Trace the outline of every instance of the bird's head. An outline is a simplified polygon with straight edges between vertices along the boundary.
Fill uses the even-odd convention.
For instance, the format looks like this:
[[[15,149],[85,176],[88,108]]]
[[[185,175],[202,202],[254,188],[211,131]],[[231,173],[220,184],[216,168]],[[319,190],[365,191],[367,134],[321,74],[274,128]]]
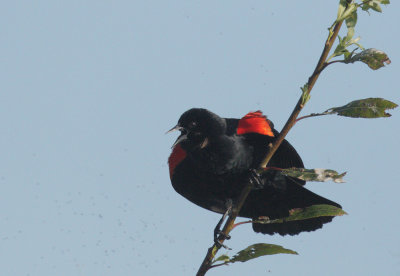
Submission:
[[[205,148],[208,144],[210,140],[214,137],[224,134],[226,131],[226,121],[222,118],[215,114],[205,109],[199,108],[193,108],[183,113],[178,121],[178,124],[167,132],[178,130],[182,133],[181,134],[174,143],[172,147],[174,147],[179,144],[186,150],[193,150],[199,148]]]

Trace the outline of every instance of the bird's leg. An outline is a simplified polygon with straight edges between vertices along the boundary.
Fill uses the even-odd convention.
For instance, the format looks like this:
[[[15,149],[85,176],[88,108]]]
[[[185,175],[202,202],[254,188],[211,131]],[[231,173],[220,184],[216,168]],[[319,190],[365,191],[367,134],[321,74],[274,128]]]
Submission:
[[[231,199],[228,199],[226,203],[226,206],[227,208],[221,219],[219,221],[214,230],[214,242],[218,244],[226,249],[230,249],[230,248],[220,242],[219,240],[221,237],[225,239],[230,239],[231,237],[222,232],[220,228],[222,224],[225,220],[230,214],[231,213],[233,204]]]
[[[253,185],[254,189],[262,189],[264,188],[264,184],[260,174],[258,173],[256,169],[251,169],[249,172],[249,180]]]

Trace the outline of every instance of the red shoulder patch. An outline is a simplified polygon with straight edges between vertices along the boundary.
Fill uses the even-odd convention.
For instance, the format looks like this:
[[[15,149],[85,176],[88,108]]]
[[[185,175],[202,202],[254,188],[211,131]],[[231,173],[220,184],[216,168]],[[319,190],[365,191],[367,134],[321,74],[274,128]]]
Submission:
[[[186,152],[179,144],[174,147],[172,152],[168,160],[170,177],[172,180],[172,177],[174,170],[179,163],[186,157]]]
[[[274,135],[270,125],[265,115],[263,115],[261,111],[257,111],[255,112],[251,112],[246,115],[242,118],[239,121],[237,129],[237,134],[239,135],[249,133],[256,133],[273,137]]]

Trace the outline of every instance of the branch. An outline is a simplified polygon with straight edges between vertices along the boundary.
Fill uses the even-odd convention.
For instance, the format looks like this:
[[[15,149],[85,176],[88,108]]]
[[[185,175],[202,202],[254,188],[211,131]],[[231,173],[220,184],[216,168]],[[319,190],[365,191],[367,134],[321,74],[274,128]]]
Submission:
[[[328,115],[328,113],[314,113],[304,116],[301,117],[296,119],[296,123],[301,120],[304,119],[312,117],[322,116],[324,115]]]
[[[225,240],[225,238],[230,232],[233,229],[235,220],[247,197],[250,192],[253,188],[253,185],[249,182],[242,191],[237,203],[234,203],[233,209],[226,222],[222,231],[223,235],[220,235],[219,243],[214,243],[214,245],[208,249],[207,254],[200,267],[196,275],[199,276],[203,276],[210,268],[213,260],[216,254],[221,247],[221,245]]]
[[[325,62],[319,71],[320,74],[327,66],[328,66],[334,63],[339,63],[337,62],[342,63],[346,63],[346,61],[344,60],[334,60],[336,61],[326,62]]]
[[[313,73],[308,80],[306,87],[308,88],[304,91],[288,120],[280,133],[274,142],[270,144],[270,148],[266,156],[260,165],[260,170],[264,169],[286,136],[289,131],[295,124],[298,116],[305,104],[305,98],[308,98],[310,93],[320,74],[325,67],[328,55],[336,39],[343,22],[342,20],[334,24],[332,32],[331,29],[320,58]],[[232,211],[226,223],[225,224],[219,239],[220,244],[216,243],[208,249],[208,251],[196,275],[199,276],[203,276],[211,267],[213,259],[228,235],[233,228],[234,222],[248,195],[253,188],[252,183],[248,183],[243,189],[240,196],[234,206]]]
[[[304,106],[303,97],[300,98],[292,113],[286,123],[282,130],[270,148],[269,152],[261,163],[259,168],[265,168],[275,152],[278,148],[286,136],[289,131],[295,124],[298,116]],[[308,87],[308,91],[306,92],[306,96],[310,96],[309,95],[317,80],[321,72],[325,65],[327,57],[330,51],[342,25],[343,21],[341,21],[336,23],[333,29],[333,33],[328,38],[320,58],[314,71],[307,83]]]

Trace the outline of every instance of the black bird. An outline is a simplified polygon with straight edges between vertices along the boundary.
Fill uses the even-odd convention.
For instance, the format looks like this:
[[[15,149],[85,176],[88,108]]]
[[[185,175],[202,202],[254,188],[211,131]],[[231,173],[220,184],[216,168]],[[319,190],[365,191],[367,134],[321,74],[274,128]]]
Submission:
[[[192,202],[206,209],[223,214],[227,211],[227,202],[237,199],[246,184],[265,156],[269,145],[279,133],[273,128],[273,124],[259,111],[249,113],[241,119],[225,119],[205,109],[193,108],[182,114],[176,126],[169,131],[178,130],[182,132],[173,145],[173,149],[168,161],[172,185],[177,192]],[[304,188],[304,181],[285,176],[274,170],[269,170],[258,177],[258,184],[256,188],[250,192],[238,216],[254,219],[261,217],[272,219],[287,217],[290,210],[307,207],[318,204],[327,204],[342,208],[339,204],[322,197]],[[266,234],[295,235],[305,231],[312,231],[321,228],[323,224],[331,221],[333,216],[325,216],[306,220],[272,224],[265,224],[253,223],[253,231]],[[298,154],[288,141],[284,140],[270,161],[267,167],[286,168],[296,167],[304,168],[303,162]]]

